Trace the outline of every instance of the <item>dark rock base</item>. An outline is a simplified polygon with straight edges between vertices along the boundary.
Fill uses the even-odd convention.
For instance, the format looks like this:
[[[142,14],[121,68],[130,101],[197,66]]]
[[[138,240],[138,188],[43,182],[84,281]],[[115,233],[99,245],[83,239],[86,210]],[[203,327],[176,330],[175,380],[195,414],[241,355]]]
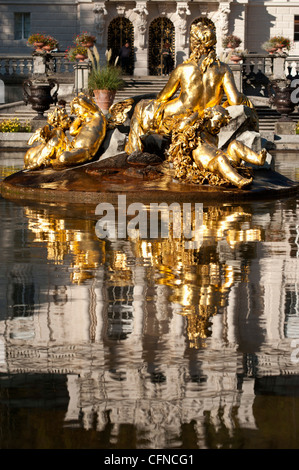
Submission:
[[[243,189],[192,184],[179,182],[173,179],[172,172],[167,163],[160,163],[159,159],[154,159],[149,163],[137,164],[135,160],[129,164],[127,154],[122,153],[114,157],[59,171],[48,169],[33,171],[24,170],[11,175],[2,182],[0,190],[3,197],[9,199],[23,199],[44,202],[85,203],[96,204],[100,202],[107,202],[116,203],[119,194],[126,194],[127,202],[141,202],[145,204],[152,202],[232,202],[249,200],[279,198],[298,193],[299,184],[272,170],[255,170],[253,184]]]

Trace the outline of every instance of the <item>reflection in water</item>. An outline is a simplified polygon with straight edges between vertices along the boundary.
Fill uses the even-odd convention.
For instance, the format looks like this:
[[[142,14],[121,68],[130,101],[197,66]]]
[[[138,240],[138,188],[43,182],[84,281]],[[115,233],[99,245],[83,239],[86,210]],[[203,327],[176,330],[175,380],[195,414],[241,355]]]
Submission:
[[[25,208],[25,214],[28,219],[28,228],[34,235],[33,243],[43,243],[47,250],[47,260],[61,265],[68,257],[71,283],[82,284],[88,279],[95,279],[101,270],[106,280],[106,293],[110,336],[115,337],[118,329],[120,334],[126,336],[121,326],[128,332],[133,319],[133,307],[136,270],[146,262],[147,269],[143,269],[143,275],[150,273],[151,281],[164,298],[164,303],[168,303],[174,313],[186,316],[187,329],[191,347],[198,347],[201,340],[209,336],[210,318],[219,313],[223,312],[228,303],[228,295],[232,286],[242,278],[245,282],[250,268],[248,259],[239,261],[233,264],[226,260],[225,254],[237,252],[241,242],[253,242],[262,240],[263,229],[250,227],[252,216],[240,207],[225,206],[221,207],[208,207],[203,216],[203,222],[200,229],[202,242],[200,249],[186,249],[184,240],[170,237],[166,238],[145,240],[138,238],[121,242],[106,242],[95,237],[95,222],[91,220],[83,220],[76,224],[76,231],[62,218],[57,218],[46,209],[40,210]],[[162,303],[162,298],[157,298],[156,305]],[[144,278],[142,284],[147,285]],[[116,331],[112,332],[112,324]]]
[[[235,205],[205,206],[201,231],[201,247],[186,250],[184,240],[171,238],[102,240],[96,237],[94,209],[45,205],[24,207],[1,200],[3,264],[1,268],[0,321],[0,407],[8,407],[5,392],[10,398],[10,409],[30,408],[36,427],[40,428],[47,405],[51,410],[51,418],[57,426],[47,434],[53,445],[57,432],[60,437],[57,447],[142,448],[181,448],[252,447],[283,446],[286,438],[289,446],[298,447],[298,438],[280,434],[268,414],[268,405],[264,398],[271,394],[271,406],[277,406],[276,396],[290,394],[298,382],[296,355],[293,340],[299,337],[298,286],[298,210],[296,198],[266,203]],[[36,390],[43,389],[44,405],[39,405],[39,418],[32,408],[36,407]],[[42,435],[33,442],[23,442],[19,446],[35,447],[46,445]],[[70,442],[69,430],[81,430],[80,442]],[[19,394],[27,388],[28,405]],[[13,425],[0,418],[0,427]],[[8,438],[6,446],[13,447]],[[292,411],[297,414],[297,405]]]

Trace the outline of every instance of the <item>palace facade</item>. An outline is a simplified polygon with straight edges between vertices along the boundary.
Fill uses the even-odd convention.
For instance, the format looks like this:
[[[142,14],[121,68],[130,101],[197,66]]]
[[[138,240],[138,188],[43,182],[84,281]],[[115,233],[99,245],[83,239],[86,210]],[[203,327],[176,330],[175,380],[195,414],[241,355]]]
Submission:
[[[238,35],[242,41],[240,48],[252,53],[264,52],[261,45],[272,36],[278,35],[288,37],[292,43],[290,55],[299,55],[299,1],[291,0],[243,0],[213,1],[205,2],[200,0],[182,1],[131,1],[54,0],[45,0],[41,2],[30,0],[2,0],[0,6],[0,54],[18,55],[31,53],[26,41],[30,33],[40,32],[54,36],[59,42],[60,52],[71,46],[75,36],[85,30],[96,36],[98,48],[103,58],[107,49],[112,49],[114,59],[118,56],[120,48],[126,40],[130,42],[131,52],[131,74],[137,76],[162,75],[161,58],[161,51],[166,40],[170,43],[174,67],[189,56],[189,31],[192,23],[202,16],[207,16],[216,23],[218,42],[217,51],[220,56],[223,51],[222,39],[229,34]]]

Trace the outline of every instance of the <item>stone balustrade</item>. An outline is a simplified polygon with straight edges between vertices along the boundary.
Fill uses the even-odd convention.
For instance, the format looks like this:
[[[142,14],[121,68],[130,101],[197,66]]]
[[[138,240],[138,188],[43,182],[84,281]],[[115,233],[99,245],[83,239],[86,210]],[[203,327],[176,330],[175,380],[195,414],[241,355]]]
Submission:
[[[19,75],[23,77],[27,77],[32,73],[33,69],[33,59],[32,55],[17,55],[13,56],[5,54],[0,54],[0,75],[3,77],[15,76]]]
[[[267,54],[245,54],[243,61],[242,68],[243,75],[255,74],[262,73],[268,77],[275,75],[276,64],[282,60],[284,63],[285,74],[295,76],[299,70],[299,57],[292,57],[288,56],[284,58],[280,56]],[[5,77],[10,77],[19,75],[24,76],[29,76],[33,73],[39,73],[35,69],[36,60],[42,56],[35,56],[31,54],[25,55],[16,55],[12,56],[8,54],[0,54],[0,76]],[[74,74],[74,64],[65,58],[65,52],[57,52],[41,57],[44,62],[45,68],[41,73],[45,73],[47,69],[52,73],[63,74]]]
[[[65,56],[65,52],[56,52],[51,54],[37,55],[30,54],[26,55],[18,55],[0,54],[0,77],[6,88],[6,97],[5,102],[10,102],[22,98],[20,85],[25,78],[29,78],[36,75],[56,77],[61,84],[74,85],[74,91],[79,91],[85,87],[87,63],[83,64],[70,62]],[[268,95],[267,89],[270,80],[278,78],[284,79],[285,78],[299,77],[299,57],[291,56],[272,55],[266,54],[245,54],[241,63],[236,65],[231,63],[231,65],[238,88],[248,95],[264,96]],[[7,98],[10,92],[11,97]]]
[[[6,78],[10,78],[18,76],[24,77],[28,77],[34,73],[43,73],[70,74],[74,74],[74,64],[65,58],[65,53],[61,52],[56,52],[45,56],[23,55],[16,55],[12,56],[7,54],[0,54],[0,76]],[[40,71],[40,65],[41,61],[44,65],[44,69]]]

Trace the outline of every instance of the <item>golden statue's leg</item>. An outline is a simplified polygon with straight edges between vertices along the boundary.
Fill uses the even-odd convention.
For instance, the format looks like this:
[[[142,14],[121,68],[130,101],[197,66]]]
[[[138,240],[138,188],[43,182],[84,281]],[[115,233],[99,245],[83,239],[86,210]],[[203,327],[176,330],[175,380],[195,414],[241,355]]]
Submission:
[[[130,154],[136,150],[139,150],[143,151],[144,147],[144,146],[140,138],[140,136],[144,134],[142,127],[139,123],[137,119],[133,120],[133,117],[131,123],[130,128],[130,132],[128,138],[128,140],[125,146],[125,153]]]
[[[208,165],[207,169],[213,172],[217,172],[221,175],[239,188],[251,184],[252,178],[247,179],[241,176],[231,165],[228,159],[224,153],[220,153]]]
[[[150,129],[152,133],[157,132],[159,121],[160,123],[160,118],[157,118],[157,114],[160,109],[162,104],[154,100],[141,100],[135,107],[133,115],[131,119],[130,132],[128,137],[128,141],[125,147],[125,152],[129,154],[137,150],[144,151],[144,146],[142,141],[141,136],[145,135]]]
[[[143,151],[144,146],[140,137],[144,134],[144,129],[143,116],[144,104],[141,100],[135,107],[133,115],[131,119],[129,137],[128,135],[128,140],[125,147],[125,151],[128,155],[137,150]]]
[[[37,169],[43,166],[49,166],[51,157],[55,152],[58,142],[57,138],[53,138],[46,144],[41,144],[28,150],[24,158],[25,168],[31,170]]]
[[[241,142],[235,140],[230,143],[227,150],[227,154],[229,155],[232,160],[238,163],[242,160],[252,164],[259,165],[264,165],[266,158],[267,153],[266,149],[262,149],[260,153],[257,153]]]
[[[52,164],[53,168],[57,170],[65,168],[74,165],[87,162],[91,157],[89,154],[89,149],[83,148],[77,148],[79,149],[74,149],[67,151],[65,151],[52,162]]]
[[[44,144],[40,144],[40,145],[30,148],[26,153],[24,157],[24,168],[29,170],[38,169],[40,165],[37,163],[38,157],[44,146]]]

